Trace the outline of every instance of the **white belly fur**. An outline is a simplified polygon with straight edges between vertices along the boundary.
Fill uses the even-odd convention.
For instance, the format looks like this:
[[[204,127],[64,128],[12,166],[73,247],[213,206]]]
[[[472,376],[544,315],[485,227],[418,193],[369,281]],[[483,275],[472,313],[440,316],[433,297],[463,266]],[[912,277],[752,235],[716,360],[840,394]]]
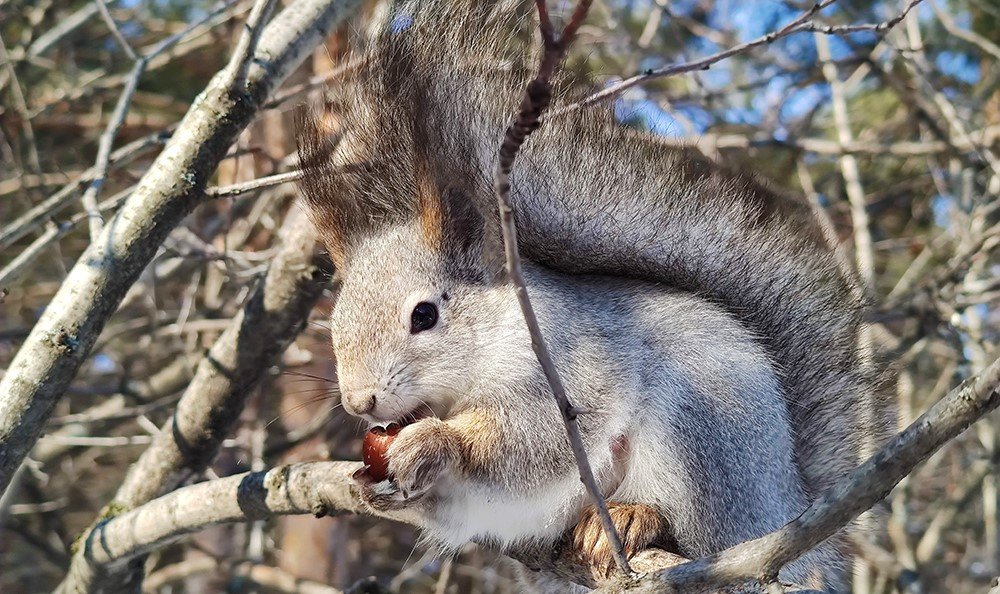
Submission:
[[[448,489],[448,493],[437,510],[432,524],[427,527],[428,536],[449,548],[458,548],[472,540],[488,542],[492,545],[503,548],[528,541],[552,541],[558,539],[579,515],[585,501],[583,488],[579,478],[574,474],[528,493],[516,494],[500,491],[495,486],[491,489],[472,483],[460,483]]]

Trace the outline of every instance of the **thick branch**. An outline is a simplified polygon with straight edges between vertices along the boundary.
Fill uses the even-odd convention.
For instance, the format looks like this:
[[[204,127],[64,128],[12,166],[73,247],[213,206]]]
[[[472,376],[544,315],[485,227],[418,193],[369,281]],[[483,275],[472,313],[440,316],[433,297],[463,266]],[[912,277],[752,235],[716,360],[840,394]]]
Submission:
[[[24,456],[30,450],[51,410],[87,356],[109,317],[171,230],[204,199],[204,189],[215,168],[237,136],[276,89],[335,25],[343,21],[361,1],[297,0],[276,17],[262,33],[248,77],[246,91],[230,89],[226,70],[216,76],[188,112],[180,126],[125,204],[78,261],[0,381],[0,488],[5,488]]]
[[[290,212],[281,232],[283,245],[269,269],[267,276],[199,364],[173,415],[131,469],[107,509],[120,511],[132,509],[180,485],[191,477],[199,475],[214,459],[224,439],[231,434],[248,397],[266,370],[306,324],[310,312],[326,283],[322,279],[327,275],[311,263],[315,234],[304,213],[296,208]],[[90,571],[90,565],[77,553],[60,591],[69,593],[126,590],[121,584],[141,581],[141,568],[118,575],[96,575]]]
[[[318,517],[348,513],[372,515],[420,527],[423,520],[413,512],[374,513],[363,504],[351,475],[361,467],[361,462],[314,462],[277,467],[268,471],[246,473],[180,488],[133,510],[104,520],[81,542],[78,556],[91,573],[104,572],[173,542],[187,535],[214,525],[265,519],[281,515],[310,514]],[[515,551],[509,554],[535,569],[552,571],[588,585],[594,585],[589,568],[575,561],[571,554],[560,555],[548,547]],[[678,561],[676,556],[654,550],[646,552],[636,559],[637,568],[651,570]]]
[[[246,473],[181,488],[130,511],[103,521],[81,542],[80,555],[92,567],[109,567],[150,552],[186,535],[216,524],[265,519],[280,515],[299,514],[324,515],[346,513],[365,513],[366,509],[353,488],[352,473],[360,467],[360,463],[349,462],[309,463],[278,467],[265,472]]]
[[[952,391],[869,460],[792,522],[765,536],[738,545],[714,555],[682,564],[677,556],[651,549],[632,559],[634,568],[647,574],[638,580],[628,577],[606,585],[599,592],[701,592],[758,579],[771,581],[781,567],[821,542],[884,497],[904,477],[931,454],[1000,404],[1000,361],[995,362],[979,376]],[[99,524],[83,541],[80,556],[91,572],[122,563],[205,527],[221,523],[264,519],[277,515],[312,513],[318,516],[343,513],[372,513],[361,502],[351,476],[361,465],[357,462],[316,462],[279,467],[266,472],[249,473],[185,487]],[[533,569],[549,571],[586,586],[595,586],[589,569],[579,563],[565,546],[514,549],[506,553]],[[410,510],[376,515],[420,527],[423,520]]]

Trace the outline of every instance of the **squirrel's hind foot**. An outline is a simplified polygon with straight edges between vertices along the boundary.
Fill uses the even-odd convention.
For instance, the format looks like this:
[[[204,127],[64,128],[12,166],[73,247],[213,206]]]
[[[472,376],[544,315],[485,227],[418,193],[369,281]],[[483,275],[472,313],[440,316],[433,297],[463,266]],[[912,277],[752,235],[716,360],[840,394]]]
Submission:
[[[652,506],[643,504],[609,503],[608,506],[612,521],[622,542],[627,559],[650,547],[659,547],[675,553],[677,547],[665,518]],[[604,533],[600,518],[593,506],[589,506],[585,510],[580,520],[572,531],[572,545],[578,558],[590,566],[596,579],[605,579],[610,577],[616,568],[612,547]]]

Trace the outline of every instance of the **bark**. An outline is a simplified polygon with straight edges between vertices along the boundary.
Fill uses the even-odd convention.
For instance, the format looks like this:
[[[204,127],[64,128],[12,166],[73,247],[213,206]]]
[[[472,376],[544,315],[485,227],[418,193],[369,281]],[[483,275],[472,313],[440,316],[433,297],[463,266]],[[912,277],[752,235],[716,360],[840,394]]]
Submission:
[[[263,375],[306,324],[310,312],[325,286],[326,273],[311,262],[316,237],[311,225],[301,210],[293,209],[286,220],[281,233],[284,244],[269,269],[267,276],[199,364],[173,415],[130,470],[112,502],[105,509],[105,514],[133,509],[201,474],[216,456],[224,439],[231,434],[250,394]],[[118,571],[94,572],[78,550],[59,592],[134,592],[141,583],[143,563],[139,560]]]
[[[164,149],[117,215],[106,225],[98,239],[81,256],[10,365],[0,385],[0,489],[5,489],[16,469],[35,442],[47,417],[93,346],[110,316],[170,231],[205,198],[205,185],[233,141],[277,88],[334,26],[350,16],[360,0],[299,0],[290,5],[263,30],[243,89],[233,87],[231,67],[218,74],[195,102]]]
[[[780,568],[820,543],[883,498],[913,468],[976,421],[1000,405],[1000,361],[996,361],[978,377],[955,389],[797,518],[770,534],[738,545],[714,555],[689,562],[659,550],[646,551],[631,561],[634,569],[645,574],[637,578],[627,577],[601,584],[597,592],[713,592],[730,585],[751,582],[772,585]],[[196,531],[215,524],[264,519],[278,515],[310,513],[317,516],[347,513],[373,513],[363,505],[351,476],[362,465],[357,462],[315,462],[278,467],[266,472],[248,473],[186,487],[101,523],[83,540],[80,556],[90,570],[121,564]],[[599,585],[566,546],[513,549],[504,552],[533,569],[548,571],[589,587]],[[409,509],[397,512],[372,514],[421,527],[423,519]]]

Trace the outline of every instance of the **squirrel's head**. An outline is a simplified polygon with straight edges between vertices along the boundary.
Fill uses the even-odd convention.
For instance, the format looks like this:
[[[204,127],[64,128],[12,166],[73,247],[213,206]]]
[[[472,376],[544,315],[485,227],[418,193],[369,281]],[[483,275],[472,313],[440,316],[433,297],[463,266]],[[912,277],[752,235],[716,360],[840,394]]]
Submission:
[[[435,171],[413,151],[371,151],[359,155],[349,136],[338,146],[319,149],[320,131],[305,127],[299,139],[304,174],[300,185],[321,240],[325,243],[340,277],[340,288],[332,314],[331,331],[343,404],[347,412],[378,423],[400,420],[410,415],[428,412],[443,417],[474,384],[476,346],[482,339],[483,328],[506,304],[496,297],[496,287],[504,282],[501,232],[495,215],[484,215],[471,198],[474,187],[448,165]]]
[[[466,219],[439,229],[427,227],[441,221],[421,219],[388,228],[360,242],[351,254],[332,315],[331,330],[344,410],[377,422],[396,421],[427,408],[437,416],[443,416],[473,385],[479,323],[496,315],[489,295],[496,274],[482,257],[481,243],[445,246],[441,242],[465,243],[448,233],[455,231],[481,234],[481,223],[468,228]],[[461,198],[459,193],[445,192],[445,200]]]

